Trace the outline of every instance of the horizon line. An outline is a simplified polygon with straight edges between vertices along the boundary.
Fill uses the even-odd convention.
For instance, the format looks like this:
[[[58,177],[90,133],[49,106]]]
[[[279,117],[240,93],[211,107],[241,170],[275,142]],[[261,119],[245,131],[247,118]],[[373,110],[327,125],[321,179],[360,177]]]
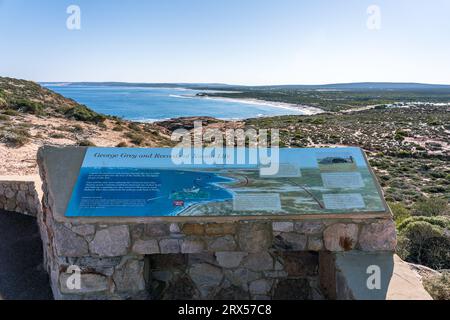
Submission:
[[[135,84],[158,85],[164,84],[171,85],[202,85],[229,86],[252,87],[266,87],[289,86],[304,86],[315,87],[324,86],[343,85],[366,84],[377,84],[410,85],[444,86],[450,86],[450,83],[438,83],[418,82],[404,81],[406,82],[398,81],[366,81],[344,82],[340,82],[316,84],[289,83],[281,84],[241,84],[233,83],[211,82],[158,82],[126,81],[107,80],[105,81],[35,81],[36,83],[43,84],[68,84],[91,83],[96,83],[100,84],[104,83],[119,84]]]

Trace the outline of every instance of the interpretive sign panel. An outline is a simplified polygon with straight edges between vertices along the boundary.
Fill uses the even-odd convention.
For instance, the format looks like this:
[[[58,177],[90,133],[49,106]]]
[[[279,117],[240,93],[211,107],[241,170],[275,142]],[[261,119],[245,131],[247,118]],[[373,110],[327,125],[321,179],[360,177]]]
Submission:
[[[110,217],[130,216],[139,217],[154,216],[158,217],[171,216],[242,216],[289,215],[363,213],[380,213],[388,210],[380,190],[361,149],[357,148],[285,149],[279,149],[276,158],[273,154],[263,157],[254,149],[241,148],[226,150],[221,154],[211,154],[205,149],[193,149],[187,152],[176,154],[170,149],[88,148],[66,212],[67,217]],[[276,167],[275,171],[268,173],[263,170],[269,166]]]

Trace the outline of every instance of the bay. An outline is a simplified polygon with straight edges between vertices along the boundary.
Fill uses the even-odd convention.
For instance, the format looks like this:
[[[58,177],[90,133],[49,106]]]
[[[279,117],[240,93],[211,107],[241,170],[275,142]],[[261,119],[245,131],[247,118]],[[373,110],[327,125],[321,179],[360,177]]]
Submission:
[[[109,115],[116,116],[129,120],[135,121],[150,122],[180,117],[207,116],[226,120],[285,115],[301,115],[309,113],[299,108],[263,102],[199,97],[194,96],[201,91],[179,88],[164,88],[87,85],[68,85],[42,84],[46,87],[64,96],[87,106],[97,112]]]

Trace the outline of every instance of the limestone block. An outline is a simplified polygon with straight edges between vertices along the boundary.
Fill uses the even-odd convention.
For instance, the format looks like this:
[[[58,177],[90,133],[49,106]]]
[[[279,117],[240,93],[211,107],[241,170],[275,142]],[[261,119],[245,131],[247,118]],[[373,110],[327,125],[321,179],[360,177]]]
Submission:
[[[122,256],[128,254],[128,249],[130,245],[130,236],[128,228],[129,227],[121,225],[123,226],[113,226],[103,229],[97,231],[94,238],[89,246],[91,252],[100,256],[109,257]]]
[[[19,185],[19,190],[23,191],[27,191],[32,189],[28,187],[28,184],[24,183],[23,183]]]
[[[16,202],[14,198],[9,198],[11,199],[7,199],[7,200],[5,208],[8,211],[14,211],[14,210],[16,207]]]
[[[274,232],[290,232],[294,231],[294,223],[292,222],[273,222],[272,224],[272,228]]]
[[[223,278],[223,274],[220,268],[211,265],[206,263],[198,264],[192,266],[189,271],[189,274],[192,280],[195,284],[203,297],[207,297],[221,282]]]
[[[239,266],[243,259],[245,257],[249,254],[245,252],[217,252],[215,253],[217,261],[220,266],[224,268],[235,268]]]
[[[160,249],[157,240],[137,240],[134,244],[132,250],[135,253],[143,255],[158,254],[160,253]]]
[[[249,269],[254,271],[258,271],[273,270],[274,266],[274,261],[271,255],[267,252],[261,252],[259,253],[252,253],[247,256],[242,264],[242,266]]]
[[[180,245],[179,240],[175,239],[164,239],[159,242],[160,248],[160,252],[163,254],[169,254],[180,253]]]
[[[175,223],[171,223],[169,227],[170,233],[179,233],[181,232],[181,228],[180,228],[179,224]]]
[[[275,246],[278,248],[282,249],[289,250],[301,251],[306,249],[307,241],[307,236],[303,234],[300,234],[291,232],[289,233],[281,233],[280,235],[276,236],[275,242]]]
[[[68,273],[61,273],[59,279],[60,289],[63,294],[89,294],[105,292],[109,290],[109,283],[108,278],[102,275],[96,274],[81,274],[80,283],[80,289],[78,289],[72,285],[74,284],[73,279],[72,274]]]
[[[211,251],[232,251],[236,250],[236,243],[233,237],[229,235],[228,235],[226,236],[225,236],[209,240],[208,243],[208,249]]]
[[[215,256],[213,252],[205,251],[205,252],[187,255],[187,263],[188,265],[192,265],[202,263],[208,263],[214,265],[216,265],[216,260]]]
[[[84,238],[79,236],[67,228],[60,224],[53,224],[54,232],[54,244],[56,248],[56,251],[59,256],[72,257],[79,257],[84,256],[88,254],[88,245]]]
[[[205,225],[205,231],[206,235],[214,236],[218,236],[234,234],[236,230],[236,225],[232,223],[210,223]]]
[[[243,223],[239,226],[238,239],[239,245],[242,251],[253,252],[259,252],[267,250],[272,244],[272,232],[270,224],[266,223]]]
[[[11,187],[7,187],[4,192],[4,196],[5,195],[7,199],[10,199],[14,197],[16,193]]]
[[[301,222],[296,222],[295,225],[295,231],[300,233],[307,234],[313,234],[322,233],[325,226],[323,222],[319,221],[303,221]]]
[[[349,224],[337,223],[339,224],[334,224],[326,228],[323,235],[324,237],[324,245],[327,250],[332,251],[348,251],[354,249],[357,243],[358,235],[358,225],[354,224]]]
[[[205,228],[203,224],[185,223],[182,228],[182,232],[186,235],[204,235],[205,231]]]
[[[26,192],[22,190],[21,190],[17,192],[16,199],[17,203],[26,204],[27,201]]]
[[[144,261],[134,260],[128,260],[127,262],[118,268],[115,272],[113,277],[116,290],[119,292],[135,292],[145,290],[144,269]]]
[[[248,290],[248,283],[261,278],[261,277],[260,273],[252,271],[246,268],[239,268],[233,271],[231,270],[225,270],[225,275],[227,278],[233,285],[241,287],[245,290]]]
[[[323,241],[321,237],[319,236],[309,236],[308,238],[308,242],[307,249],[311,251],[319,251],[323,249]]]
[[[152,224],[146,224],[145,227],[145,236],[150,237],[157,237],[168,236],[170,233],[170,225],[166,223],[156,223]]]
[[[194,240],[188,239],[182,241],[181,250],[182,253],[200,253],[204,251],[205,249],[205,244],[203,241],[199,240]]]
[[[366,251],[395,251],[396,243],[396,230],[394,222],[391,220],[383,220],[378,222],[369,224],[367,225],[363,225],[360,236],[359,241],[359,245],[361,250]]]
[[[254,295],[263,295],[268,294],[272,287],[272,281],[270,280],[262,279],[258,279],[260,280],[256,280],[250,283],[249,288],[250,293]]]
[[[34,197],[36,196],[31,195],[27,195],[27,204],[29,208],[37,208],[35,207],[39,206],[39,201]]]
[[[71,265],[75,265],[81,268],[82,271],[87,273],[92,270],[97,273],[102,274],[106,276],[112,276],[116,267],[121,263],[122,257],[110,257],[102,258],[86,256],[87,257],[76,258],[72,258],[68,260]]]
[[[93,225],[84,224],[82,225],[74,226],[71,228],[73,232],[74,232],[79,235],[84,237],[92,235],[95,233],[95,226]]]

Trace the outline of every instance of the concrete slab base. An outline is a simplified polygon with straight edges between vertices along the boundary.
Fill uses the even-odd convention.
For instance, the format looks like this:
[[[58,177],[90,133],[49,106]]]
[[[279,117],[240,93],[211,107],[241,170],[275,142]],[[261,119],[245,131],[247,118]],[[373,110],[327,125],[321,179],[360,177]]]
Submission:
[[[431,297],[424,288],[417,273],[416,273],[403,261],[396,255],[391,252],[379,252],[375,253],[361,252],[343,252],[341,253],[323,253],[321,257],[321,274],[320,276],[322,285],[327,296],[332,299],[345,300],[432,300]]]

